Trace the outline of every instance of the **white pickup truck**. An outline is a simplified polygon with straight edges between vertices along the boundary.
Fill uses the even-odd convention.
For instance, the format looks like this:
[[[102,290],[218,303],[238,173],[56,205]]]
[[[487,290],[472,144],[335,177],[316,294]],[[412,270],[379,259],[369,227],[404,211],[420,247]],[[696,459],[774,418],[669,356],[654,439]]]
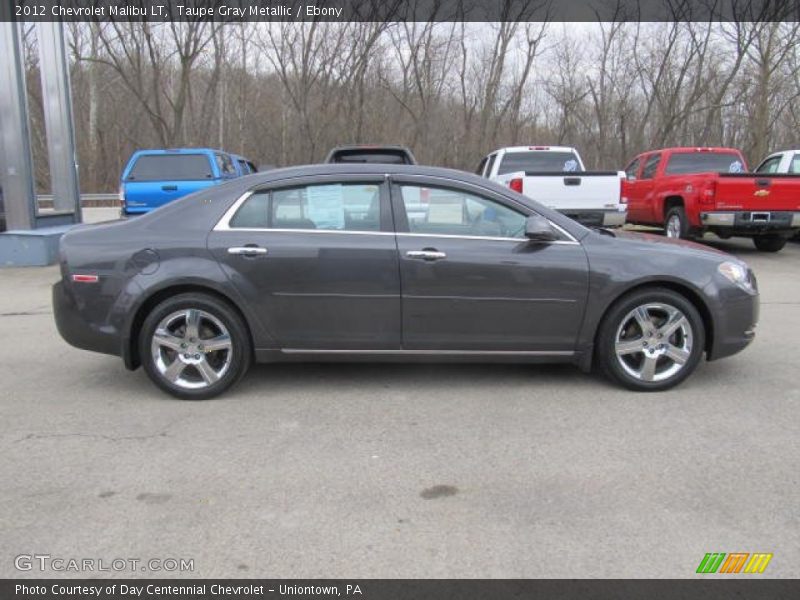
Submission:
[[[477,174],[502,184],[568,216],[588,226],[617,227],[625,223],[627,207],[626,200],[622,195],[622,183],[625,178],[624,171],[587,172],[579,155],[574,148],[558,146],[521,146],[501,148],[486,156],[477,168]]]
[[[768,155],[753,172],[761,174],[793,174],[800,175],[800,150],[785,150]]]

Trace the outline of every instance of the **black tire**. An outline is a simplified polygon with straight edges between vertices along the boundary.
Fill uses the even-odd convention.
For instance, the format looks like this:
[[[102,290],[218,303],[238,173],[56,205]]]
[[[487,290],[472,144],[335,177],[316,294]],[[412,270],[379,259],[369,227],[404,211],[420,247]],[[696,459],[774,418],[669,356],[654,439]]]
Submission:
[[[155,307],[146,318],[139,335],[138,346],[143,367],[150,378],[161,389],[178,398],[188,400],[201,400],[218,396],[240,380],[248,370],[252,361],[252,347],[247,327],[237,312],[228,303],[208,294],[198,293],[185,293],[166,299]],[[202,357],[202,362],[215,360],[225,367],[220,369],[222,374],[212,383],[207,380],[203,381],[202,371],[191,365],[182,366],[184,373],[189,366],[187,378],[199,379],[195,384],[204,386],[197,389],[190,389],[169,380],[159,370],[152,346],[154,333],[163,320],[175,314],[193,308],[206,316],[197,338],[197,343],[210,342],[214,332],[213,318],[227,330],[230,348],[215,352],[206,350],[201,354],[202,346],[190,350],[199,354],[183,354],[187,358]],[[164,348],[163,360],[179,360],[174,351]]]
[[[767,234],[754,237],[753,242],[755,246],[759,251],[768,252],[777,252],[784,248],[787,242],[787,238],[773,234]]]
[[[666,215],[664,227],[664,234],[668,237],[689,240],[693,239],[694,236],[684,209],[682,206],[677,206],[670,209]],[[672,220],[678,223],[677,229],[671,229],[671,224]]]
[[[663,391],[678,385],[694,371],[701,359],[705,346],[705,331],[702,319],[696,307],[684,296],[670,289],[653,287],[634,291],[615,302],[604,317],[596,337],[596,364],[608,378],[631,390],[642,391]],[[691,347],[678,348],[686,359],[675,373],[668,376],[668,363],[679,364],[667,355],[654,354],[655,366],[654,377],[665,377],[659,380],[647,380],[633,376],[630,371],[636,369],[635,363],[639,359],[644,374],[644,362],[649,359],[644,349],[631,351],[623,357],[617,356],[617,333],[627,331],[621,327],[629,320],[631,312],[640,307],[650,305],[648,311],[652,312],[653,326],[647,339],[647,344],[642,343],[647,352],[664,353],[665,349],[649,344],[664,341],[667,348],[673,349],[672,340],[681,340],[676,346],[684,344]],[[657,304],[676,309],[685,317],[690,329],[677,331],[664,340],[654,340],[660,333]],[[634,346],[638,346],[639,340],[634,333],[638,325],[634,325],[631,337],[619,341],[621,345],[628,341]]]

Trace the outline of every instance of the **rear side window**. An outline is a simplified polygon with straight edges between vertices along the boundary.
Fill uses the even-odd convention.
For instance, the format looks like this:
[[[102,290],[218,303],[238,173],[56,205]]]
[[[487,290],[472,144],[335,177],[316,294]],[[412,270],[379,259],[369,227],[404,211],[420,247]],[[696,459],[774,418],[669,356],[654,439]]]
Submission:
[[[478,176],[483,175],[485,166],[487,161],[487,157],[484,157],[480,162],[475,172]]]
[[[276,190],[272,194],[270,221],[270,227],[278,229],[304,229],[366,231],[380,231],[380,186],[376,184],[327,184]]]
[[[665,169],[665,174],[669,175],[678,174],[687,174],[711,172],[740,173],[744,171],[744,166],[740,157],[736,153],[683,152],[671,154]]]
[[[498,170],[498,175],[520,171],[536,173],[557,172],[577,172],[581,171],[580,163],[575,153],[569,152],[531,151],[529,152],[508,152],[503,155]]]
[[[223,177],[236,175],[236,168],[230,156],[223,154],[219,153],[215,155],[218,167]]]
[[[756,170],[757,173],[773,173],[777,172],[782,156],[775,156],[764,161]]]
[[[238,163],[241,171],[243,175],[246,175],[251,173],[247,162],[243,160],[239,160]]]
[[[645,164],[641,174],[641,179],[651,179],[655,174],[658,165],[660,161],[661,155],[659,154],[654,154],[648,158]]]
[[[214,178],[208,156],[200,154],[182,154],[178,155],[143,155],[137,159],[126,180],[137,181],[191,180],[200,180]]]
[[[376,184],[335,184],[288,188],[254,194],[246,200],[232,218],[229,224],[230,228],[287,229],[357,231],[380,231],[380,186]]]
[[[789,173],[794,174],[800,174],[800,154],[795,154],[793,157],[789,167]]]
[[[629,179],[635,179],[637,174],[640,163],[640,158],[636,158],[631,162],[625,170],[626,176]]]
[[[268,227],[269,201],[269,192],[262,192],[250,196],[242,205],[230,221],[230,227],[235,228],[254,228],[263,229]]]

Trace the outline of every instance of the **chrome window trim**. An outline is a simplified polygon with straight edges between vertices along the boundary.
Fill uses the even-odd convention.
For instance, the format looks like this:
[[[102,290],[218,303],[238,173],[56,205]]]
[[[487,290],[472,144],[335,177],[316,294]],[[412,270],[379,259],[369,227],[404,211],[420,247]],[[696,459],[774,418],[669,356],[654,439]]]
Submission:
[[[230,222],[242,204],[259,190],[248,190],[237,199],[225,212],[215,225],[212,230],[220,232],[225,231],[275,233],[301,233],[324,234],[394,236],[474,240],[523,242],[532,243],[534,242],[523,237],[518,238],[483,236],[471,236],[448,234],[438,234],[399,232],[344,230],[307,229],[263,228],[230,227]],[[574,237],[561,227],[548,219],[548,223],[561,234],[567,238],[566,240],[542,241],[537,243],[564,245],[581,245]]]

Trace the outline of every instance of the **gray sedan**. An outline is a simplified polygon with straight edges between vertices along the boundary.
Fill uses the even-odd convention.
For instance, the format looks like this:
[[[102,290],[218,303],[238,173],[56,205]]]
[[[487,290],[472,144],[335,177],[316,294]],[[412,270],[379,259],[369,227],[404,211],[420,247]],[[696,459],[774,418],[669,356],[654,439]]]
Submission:
[[[355,164],[303,166],[260,173],[188,196],[139,218],[73,229],[61,239],[61,279],[53,288],[54,315],[61,335],[75,347],[121,356],[130,370],[142,366],[157,386],[179,398],[200,399],[218,395],[243,377],[252,362],[343,360],[569,362],[588,372],[593,366],[626,388],[645,391],[665,390],[686,379],[705,355],[709,361],[734,354],[752,342],[758,311],[758,292],[752,270],[732,256],[690,243],[639,234],[590,230],[502,186],[464,172],[416,166]]]

